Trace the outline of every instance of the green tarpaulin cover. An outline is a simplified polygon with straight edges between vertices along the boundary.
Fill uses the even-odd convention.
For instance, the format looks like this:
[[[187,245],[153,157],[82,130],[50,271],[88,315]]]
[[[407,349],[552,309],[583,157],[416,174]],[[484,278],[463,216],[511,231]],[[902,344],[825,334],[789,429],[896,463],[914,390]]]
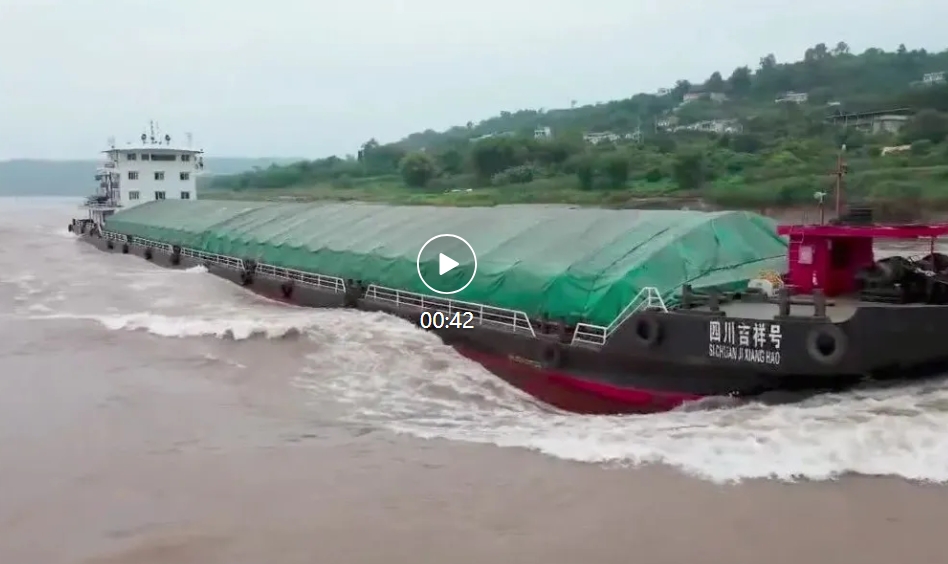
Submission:
[[[293,203],[166,200],[146,203],[108,217],[106,230],[264,263],[432,295],[417,276],[416,259],[421,246],[432,236],[449,232],[466,239],[478,254],[477,274],[468,288],[450,298],[521,310],[533,317],[545,316],[571,323],[582,321],[608,326],[645,285],[657,287],[667,299],[674,299],[683,284],[690,283],[696,288],[738,288],[763,270],[785,271],[786,244],[770,219],[748,212],[717,212],[589,209],[552,205],[521,205],[473,208],[379,205],[359,203]],[[422,264],[424,276],[438,276],[436,260]],[[471,270],[459,269],[444,275],[467,278]]]

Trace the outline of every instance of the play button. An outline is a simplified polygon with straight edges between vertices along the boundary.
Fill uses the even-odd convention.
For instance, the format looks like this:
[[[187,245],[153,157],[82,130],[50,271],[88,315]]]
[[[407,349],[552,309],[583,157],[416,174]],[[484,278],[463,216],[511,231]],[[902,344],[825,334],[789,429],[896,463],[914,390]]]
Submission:
[[[428,289],[437,294],[448,295],[459,293],[470,285],[474,278],[477,268],[477,258],[472,247],[465,239],[453,234],[441,234],[430,238],[424,243],[419,251],[416,263],[417,270],[420,280]]]
[[[439,275],[443,275],[461,264],[442,253],[439,253]]]

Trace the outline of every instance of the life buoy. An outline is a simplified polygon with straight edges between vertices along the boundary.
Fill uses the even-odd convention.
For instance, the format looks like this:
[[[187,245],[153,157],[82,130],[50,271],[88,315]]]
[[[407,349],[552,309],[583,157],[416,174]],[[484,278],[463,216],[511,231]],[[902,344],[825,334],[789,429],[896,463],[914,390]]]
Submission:
[[[561,368],[565,363],[565,357],[564,350],[561,344],[557,343],[545,343],[540,350],[539,361],[544,368]]]
[[[289,279],[284,281],[281,285],[281,290],[283,297],[287,299],[291,298],[295,287],[294,281]]]
[[[662,337],[662,327],[657,318],[653,315],[639,314],[634,317],[632,321],[634,330],[633,334],[636,341],[639,345],[648,348],[652,347],[658,344]]]
[[[825,324],[811,330],[807,337],[806,344],[808,355],[818,363],[830,366],[838,363],[846,353],[848,346],[848,337],[839,327],[833,324]]]
[[[121,250],[123,254],[128,254],[129,252],[129,244],[127,243],[123,243],[122,248]]]
[[[147,247],[144,252],[143,255],[146,260],[152,260],[153,256],[153,251],[151,247]]]
[[[170,263],[175,266],[179,265],[181,262],[181,246],[172,246],[172,252],[170,258]]]

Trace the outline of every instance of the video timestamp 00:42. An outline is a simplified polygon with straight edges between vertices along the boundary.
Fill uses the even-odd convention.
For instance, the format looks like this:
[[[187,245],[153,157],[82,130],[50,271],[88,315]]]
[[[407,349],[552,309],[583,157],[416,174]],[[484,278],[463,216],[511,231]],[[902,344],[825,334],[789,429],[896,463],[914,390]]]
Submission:
[[[474,323],[473,325],[474,314],[470,312],[456,312],[446,313],[439,311],[423,311],[419,318],[419,326],[424,329],[474,329]]]

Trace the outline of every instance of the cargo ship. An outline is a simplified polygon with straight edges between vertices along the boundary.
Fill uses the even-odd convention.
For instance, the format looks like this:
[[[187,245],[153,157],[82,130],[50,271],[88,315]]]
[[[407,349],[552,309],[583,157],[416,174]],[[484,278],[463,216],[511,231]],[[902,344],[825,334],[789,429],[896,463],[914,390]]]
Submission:
[[[82,241],[106,252],[134,255],[167,268],[207,267],[207,271],[269,298],[297,306],[386,312],[434,332],[447,344],[512,385],[558,409],[589,415],[662,412],[705,397],[757,397],[771,391],[839,390],[869,380],[911,379],[941,373],[948,365],[948,350],[941,339],[948,326],[948,257],[935,252],[935,240],[948,233],[948,225],[885,225],[874,223],[870,210],[853,208],[832,222],[779,226],[762,215],[740,211],[615,210],[526,205],[460,208],[339,203],[293,203],[198,200],[194,176],[201,153],[143,136],[140,144],[107,149],[107,175],[85,206],[90,215],[68,226]],[[924,240],[931,244],[925,256],[875,257],[874,243],[881,239]],[[457,260],[457,250],[423,254],[429,240],[447,235],[468,244],[471,256]],[[440,291],[425,280],[443,282]]]

